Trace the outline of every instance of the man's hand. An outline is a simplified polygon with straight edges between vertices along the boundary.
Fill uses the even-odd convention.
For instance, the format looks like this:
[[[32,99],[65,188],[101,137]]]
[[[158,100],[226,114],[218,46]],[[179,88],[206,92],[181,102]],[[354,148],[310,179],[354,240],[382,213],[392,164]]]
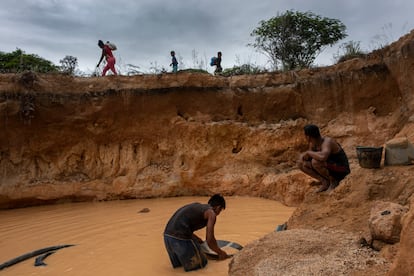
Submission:
[[[221,251],[218,255],[218,260],[222,260],[232,257],[225,252],[226,251],[221,250]]]
[[[300,158],[302,159],[300,160],[306,161],[310,161],[311,159],[311,157],[306,153],[308,152],[303,152],[305,153],[302,153]]]

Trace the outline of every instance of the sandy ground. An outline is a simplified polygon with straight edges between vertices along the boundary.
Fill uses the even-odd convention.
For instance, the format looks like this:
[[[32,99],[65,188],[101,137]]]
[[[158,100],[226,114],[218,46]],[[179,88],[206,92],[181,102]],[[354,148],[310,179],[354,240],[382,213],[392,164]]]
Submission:
[[[271,233],[245,247],[242,254],[235,256],[230,265],[230,275],[234,276],[257,275],[288,275],[292,276],[313,275],[358,275],[358,271],[362,273],[361,275],[366,275],[371,268],[375,275],[385,275],[383,272],[388,270],[389,263],[384,259],[379,256],[379,252],[374,251],[367,247],[362,247],[356,242],[358,238],[354,235],[341,232],[322,229],[318,231],[301,229],[302,230],[291,230]]]

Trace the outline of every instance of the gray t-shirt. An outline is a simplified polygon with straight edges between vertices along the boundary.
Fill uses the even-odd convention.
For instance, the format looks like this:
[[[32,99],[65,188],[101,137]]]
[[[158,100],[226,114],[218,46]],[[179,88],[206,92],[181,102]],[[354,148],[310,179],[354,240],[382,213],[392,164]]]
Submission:
[[[164,233],[178,238],[187,239],[191,239],[193,232],[202,228],[207,225],[207,221],[204,217],[204,212],[212,207],[208,204],[195,203],[191,203],[182,207],[175,212],[168,222],[164,231]]]

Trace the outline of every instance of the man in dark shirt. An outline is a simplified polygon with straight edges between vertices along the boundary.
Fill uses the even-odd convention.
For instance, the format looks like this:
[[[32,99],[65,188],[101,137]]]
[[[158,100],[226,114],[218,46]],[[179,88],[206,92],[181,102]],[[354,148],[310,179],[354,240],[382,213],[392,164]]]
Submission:
[[[164,231],[164,242],[173,267],[178,267],[183,266],[185,271],[189,271],[199,269],[205,267],[207,263],[207,259],[205,255],[201,250],[200,245],[203,241],[193,233],[195,231],[206,227],[206,241],[209,247],[218,254],[218,259],[223,260],[229,257],[226,252],[220,249],[214,235],[214,229],[216,218],[226,206],[224,198],[220,194],[215,194],[209,199],[208,204],[192,203],[179,208],[169,220]]]
[[[220,74],[222,71],[223,70],[221,66],[222,57],[222,53],[220,51],[219,53],[218,51],[217,56],[215,63],[216,67],[214,74]]]
[[[300,170],[312,177],[320,181],[322,185],[316,192],[330,191],[337,187],[340,181],[346,177],[350,172],[349,162],[346,154],[338,142],[329,137],[322,137],[320,133],[319,128],[315,125],[310,124],[304,127],[304,132],[308,142],[309,146],[308,150],[302,153],[298,161],[298,166]]]
[[[170,66],[174,67],[173,68],[172,72],[175,73],[177,73],[178,69],[178,62],[175,56],[175,51],[172,51],[170,52],[172,59]]]

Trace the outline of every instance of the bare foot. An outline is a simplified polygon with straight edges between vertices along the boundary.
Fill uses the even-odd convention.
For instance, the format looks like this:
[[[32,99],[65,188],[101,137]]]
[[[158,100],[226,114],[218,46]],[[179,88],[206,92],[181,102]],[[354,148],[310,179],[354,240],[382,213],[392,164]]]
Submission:
[[[328,190],[329,186],[328,183],[323,183],[321,187],[317,190],[316,189],[316,193],[324,192],[324,191]]]
[[[339,184],[339,183],[340,182],[335,179],[331,179],[330,184],[327,190],[329,192],[330,192],[336,188]]]
[[[318,181],[312,181],[310,184],[310,186],[318,186],[322,185],[322,182]]]
[[[330,192],[337,187],[338,187],[339,183],[339,181],[332,177],[330,180],[330,182],[329,187],[327,191]]]

